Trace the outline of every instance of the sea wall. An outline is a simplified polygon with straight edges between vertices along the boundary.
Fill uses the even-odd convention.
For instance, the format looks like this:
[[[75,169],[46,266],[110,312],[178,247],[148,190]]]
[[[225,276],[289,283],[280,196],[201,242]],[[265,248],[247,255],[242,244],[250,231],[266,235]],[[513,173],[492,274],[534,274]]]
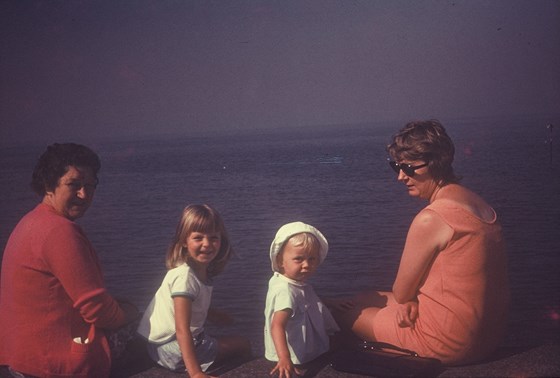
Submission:
[[[560,344],[546,344],[529,348],[521,348],[509,347],[500,349],[490,358],[486,361],[478,364],[458,367],[443,367],[436,377],[555,377],[560,376]],[[126,360],[114,368],[112,378],[132,377],[137,378],[169,378],[184,376],[184,372],[171,372],[155,365],[151,362],[144,349],[143,340],[134,340]],[[213,375],[228,378],[242,378],[269,377],[274,364],[260,356],[250,361],[232,361],[226,366],[210,373]],[[363,375],[352,374],[337,371],[330,366],[328,354],[306,366],[304,377],[335,378],[345,378],[362,377]]]

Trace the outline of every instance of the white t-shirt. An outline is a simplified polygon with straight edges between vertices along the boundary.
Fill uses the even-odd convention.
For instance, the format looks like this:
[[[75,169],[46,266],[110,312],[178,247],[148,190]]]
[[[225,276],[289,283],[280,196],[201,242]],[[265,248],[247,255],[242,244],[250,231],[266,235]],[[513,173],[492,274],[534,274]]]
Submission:
[[[163,344],[171,340],[176,334],[173,297],[180,296],[185,296],[192,300],[191,317],[190,329],[193,337],[195,337],[202,332],[211,300],[212,290],[212,286],[205,284],[198,279],[190,267],[186,263],[168,271],[163,281],[146,310],[140,322],[138,329],[138,333],[146,338],[150,342],[158,344]]]
[[[269,287],[266,300],[264,337],[265,341],[265,358],[270,361],[279,361],[270,330],[273,314],[278,311],[290,309],[292,313],[286,325],[286,337],[292,363],[301,364],[308,362],[329,350],[329,335],[340,330],[329,311],[320,300],[314,291],[311,285],[290,279],[279,273],[275,272],[269,282]]]

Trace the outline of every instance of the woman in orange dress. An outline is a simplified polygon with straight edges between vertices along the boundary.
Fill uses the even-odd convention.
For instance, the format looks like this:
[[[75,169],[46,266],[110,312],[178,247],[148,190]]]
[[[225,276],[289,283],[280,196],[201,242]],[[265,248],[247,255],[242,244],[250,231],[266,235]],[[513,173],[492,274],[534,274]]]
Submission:
[[[342,326],[364,340],[386,342],[415,351],[421,356],[434,357],[449,365],[472,363],[487,357],[500,343],[505,332],[509,301],[509,290],[506,257],[502,233],[495,210],[479,196],[461,185],[453,170],[454,145],[443,127],[437,120],[410,123],[397,133],[388,147],[391,166],[407,189],[409,195],[429,201],[429,205],[418,213],[410,226],[392,292],[369,292],[358,295],[344,311],[333,311]]]

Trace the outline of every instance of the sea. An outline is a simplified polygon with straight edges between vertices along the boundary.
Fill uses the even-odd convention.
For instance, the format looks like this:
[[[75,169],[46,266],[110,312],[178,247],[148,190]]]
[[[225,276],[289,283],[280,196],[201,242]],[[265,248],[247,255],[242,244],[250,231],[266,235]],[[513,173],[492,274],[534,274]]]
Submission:
[[[327,237],[330,247],[327,258],[310,281],[320,296],[331,297],[346,296],[367,289],[389,290],[395,278],[408,227],[416,213],[428,204],[417,198],[410,197],[387,163],[386,144],[403,123],[386,122],[352,125],[327,125],[307,128],[255,129],[144,138],[140,137],[97,139],[88,144],[102,158],[100,181],[93,204],[85,216],[78,221],[94,244],[101,261],[108,289],[114,296],[127,298],[143,311],[165,276],[164,256],[183,208],[191,203],[207,203],[216,208],[223,216],[235,253],[224,272],[215,279],[212,305],[234,316],[235,324],[224,327],[209,324],[208,331],[211,335],[241,334],[251,339],[255,355],[262,355],[265,298],[271,271],[268,248],[278,228],[288,222],[301,221],[314,225]],[[560,341],[560,115],[550,116],[496,117],[442,120],[456,147],[454,170],[463,177],[462,183],[484,197],[496,209],[507,242],[512,298],[508,333],[503,345],[521,347]],[[20,218],[41,200],[28,189],[34,164],[47,145],[27,144],[0,147],[0,250],[2,254],[10,233]]]

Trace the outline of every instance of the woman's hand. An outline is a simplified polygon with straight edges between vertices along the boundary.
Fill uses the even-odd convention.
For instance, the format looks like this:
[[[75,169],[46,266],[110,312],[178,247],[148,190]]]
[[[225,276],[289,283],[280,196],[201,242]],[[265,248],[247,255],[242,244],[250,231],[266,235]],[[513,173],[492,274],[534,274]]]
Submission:
[[[290,359],[280,359],[274,368],[269,374],[272,375],[277,372],[278,374],[278,378],[292,378],[303,375],[303,372],[296,368],[293,364]]]
[[[409,328],[414,329],[416,320],[418,316],[418,303],[415,301],[410,301],[405,303],[398,306],[397,315],[397,319],[398,325],[402,328],[411,327]]]

